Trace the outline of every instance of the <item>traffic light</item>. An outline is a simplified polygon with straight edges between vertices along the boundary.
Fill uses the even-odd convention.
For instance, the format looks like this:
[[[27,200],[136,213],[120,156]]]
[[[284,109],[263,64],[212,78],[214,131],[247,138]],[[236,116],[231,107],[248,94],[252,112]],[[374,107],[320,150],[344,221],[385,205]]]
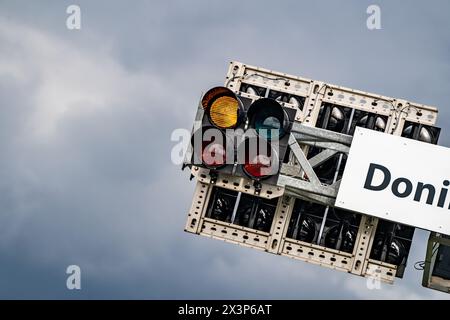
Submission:
[[[352,254],[354,247],[361,218],[361,215],[332,207],[329,208],[329,209],[322,240],[325,247],[331,248]]]
[[[198,166],[209,170],[213,182],[221,174],[252,180],[256,195],[252,195],[216,186],[212,188],[205,216],[211,219],[265,232],[270,230],[279,198],[267,199],[257,196],[262,184],[276,185],[278,174],[280,170],[281,162],[287,151],[289,136],[296,110],[281,106],[277,100],[263,97],[252,99],[238,95],[226,87],[214,87],[206,92],[201,99],[200,106],[203,113],[198,125],[191,138],[193,153],[192,163]],[[240,90],[255,96],[266,93],[260,87],[249,86]]]
[[[224,87],[214,87],[205,93],[201,100],[200,105],[203,110],[203,116],[200,122],[200,126],[194,132],[191,138],[191,143],[193,150],[191,163],[204,168],[210,169],[211,176],[216,176],[218,172],[232,174],[235,161],[235,151],[234,153],[235,137],[232,130],[237,128],[242,125],[245,115],[243,100],[237,97],[235,93],[229,89]]]
[[[402,133],[402,137],[404,137],[424,142],[433,144],[437,144],[439,137],[440,132],[441,128],[406,121]]]
[[[429,237],[425,261],[416,263],[422,265],[424,272],[423,270],[422,286],[448,293],[450,293],[450,236],[432,232]]]
[[[407,261],[415,229],[416,228],[404,225],[379,219],[372,246],[370,258],[376,260],[389,263],[397,266],[396,276],[401,278],[403,276]]]
[[[305,98],[300,96],[283,92],[272,90],[270,90],[268,96],[270,98],[282,103],[288,103],[301,110],[303,110],[304,105],[305,101]]]
[[[243,92],[247,93],[254,96],[265,97],[265,96],[267,89],[265,88],[254,85],[243,83],[240,88],[240,91]]]
[[[378,114],[364,111],[360,110],[355,110],[353,117],[352,122],[349,133],[351,135],[353,135],[357,126],[381,132],[385,132],[387,127],[388,117],[383,115]]]
[[[290,238],[309,243],[317,242],[321,224],[324,217],[325,206],[318,204],[306,201],[296,200],[292,213],[291,218],[286,236]]]
[[[240,162],[241,174],[243,173],[248,177],[258,182],[264,181],[273,176],[278,172],[279,164],[278,151],[272,146],[270,142],[262,138],[254,136],[256,137],[245,138],[238,146],[238,154],[242,158]]]
[[[288,144],[289,136],[295,116],[296,110],[283,107],[276,100],[268,98],[261,98],[253,102],[248,108],[246,113],[247,123],[246,121],[247,129],[245,137],[238,146],[238,157],[241,170],[237,172],[253,179],[257,184],[262,182],[275,185],[282,161],[288,149]]]
[[[240,194],[235,191],[217,187],[214,187],[211,196],[211,200],[207,209],[206,217],[217,220],[257,230],[265,232],[269,232],[273,220],[278,199],[266,199],[246,194]]]
[[[200,127],[195,130],[191,139],[191,144],[193,148],[193,164],[210,170],[210,175],[216,177],[218,173],[240,176],[253,180],[256,188],[260,190],[261,182],[275,185],[282,161],[287,151],[289,135],[296,112],[293,108],[282,107],[277,100],[269,98],[251,99],[237,95],[231,90],[225,87],[214,87],[206,92],[200,103],[204,113]],[[259,87],[248,86],[244,89],[254,95],[263,93]],[[291,102],[298,98],[290,97]]]
[[[328,130],[340,133],[346,133],[350,119],[350,117],[353,109],[345,107],[328,103],[324,103],[321,107],[319,113],[318,119],[316,125],[316,127],[322,128]]]
[[[327,248],[335,249],[343,252],[352,253],[354,248],[355,243],[361,218],[361,215],[357,214],[351,212],[306,201],[297,199],[294,207],[286,236],[293,239],[309,243],[321,245]]]

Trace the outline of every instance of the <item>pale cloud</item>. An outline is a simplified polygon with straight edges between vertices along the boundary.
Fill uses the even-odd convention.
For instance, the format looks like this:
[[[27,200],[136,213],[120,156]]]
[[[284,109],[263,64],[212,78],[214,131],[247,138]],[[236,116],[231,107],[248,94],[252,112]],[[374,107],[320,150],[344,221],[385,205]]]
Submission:
[[[87,52],[74,46],[68,41],[32,28],[3,20],[0,24],[0,38],[4,48],[0,57],[0,76],[8,77],[9,81],[21,86],[33,83],[33,91],[29,93],[32,98],[33,110],[30,110],[29,129],[39,137],[48,138],[56,133],[59,120],[84,113],[88,114],[113,108],[125,108],[137,101],[149,101],[154,100],[162,89],[161,81],[147,73],[129,72],[114,60],[107,48]]]

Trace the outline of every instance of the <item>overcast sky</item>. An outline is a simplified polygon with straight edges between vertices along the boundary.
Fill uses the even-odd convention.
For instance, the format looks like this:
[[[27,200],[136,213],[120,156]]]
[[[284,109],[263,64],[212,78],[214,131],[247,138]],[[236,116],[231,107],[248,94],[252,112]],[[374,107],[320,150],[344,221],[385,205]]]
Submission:
[[[377,1],[381,8],[381,30],[368,30],[366,9],[372,1],[276,1],[33,1],[1,0],[0,9],[0,298],[290,298],[376,298],[448,298],[448,295],[420,287],[422,272],[414,270],[413,263],[424,258],[427,232],[417,230],[404,279],[397,279],[394,285],[382,285],[381,290],[368,290],[364,278],[182,232],[194,189],[194,182],[170,161],[170,134],[176,128],[191,128],[200,93],[214,85],[223,84],[229,61],[233,60],[305,77],[440,107],[438,125],[443,128],[440,145],[450,146],[450,113],[447,101],[450,77],[450,29],[448,1]],[[66,267],[72,264],[80,265],[82,273],[82,290],[73,292],[66,289]],[[66,9],[71,3],[81,6],[81,30],[67,30]]]

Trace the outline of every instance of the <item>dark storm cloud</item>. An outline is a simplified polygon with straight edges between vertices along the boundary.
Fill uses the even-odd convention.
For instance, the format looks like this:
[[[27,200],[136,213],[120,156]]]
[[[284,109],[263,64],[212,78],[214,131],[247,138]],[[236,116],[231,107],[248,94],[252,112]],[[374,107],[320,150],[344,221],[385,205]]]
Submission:
[[[382,30],[370,31],[365,27],[366,9],[370,2],[306,2],[262,3],[258,1],[236,1],[224,2],[79,1],[82,11],[82,31],[68,31],[65,27],[65,8],[71,1],[9,2],[0,4],[0,145],[2,152],[0,159],[0,263],[4,266],[0,275],[0,296],[6,298],[387,298],[443,298],[447,296],[420,288],[420,273],[411,269],[412,262],[423,258],[427,233],[417,232],[406,276],[393,286],[383,285],[382,290],[367,290],[365,279],[300,262],[188,234],[182,232],[194,185],[170,160],[172,129],[191,127],[197,101],[202,90],[223,82],[228,62],[234,59],[255,65],[369,91],[408,99],[440,107],[440,125],[444,127],[441,143],[449,146],[446,88],[449,80],[447,3],[443,2],[430,6],[420,3],[382,2]],[[79,264],[82,270],[82,292],[65,290],[65,268],[70,264]]]

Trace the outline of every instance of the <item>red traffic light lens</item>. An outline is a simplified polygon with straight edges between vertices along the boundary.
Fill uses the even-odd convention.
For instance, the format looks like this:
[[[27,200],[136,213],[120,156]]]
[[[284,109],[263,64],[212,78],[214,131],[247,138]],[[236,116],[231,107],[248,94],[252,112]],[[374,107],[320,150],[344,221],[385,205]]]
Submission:
[[[212,126],[205,126],[195,131],[191,138],[191,144],[193,148],[194,158],[193,163],[202,165],[205,167],[212,169],[217,169],[227,164],[227,146],[232,146],[231,138],[221,130]],[[229,159],[230,163],[234,163],[233,159]]]
[[[272,145],[262,138],[253,137],[251,138],[247,138],[238,146],[238,162],[242,164],[243,171],[251,178],[259,180],[274,175],[278,172],[279,166],[278,154]]]
[[[259,155],[255,157],[251,163],[247,163],[244,165],[244,169],[247,174],[255,178],[262,178],[266,176],[270,173],[271,167],[271,163],[272,159],[269,157],[265,155]]]

